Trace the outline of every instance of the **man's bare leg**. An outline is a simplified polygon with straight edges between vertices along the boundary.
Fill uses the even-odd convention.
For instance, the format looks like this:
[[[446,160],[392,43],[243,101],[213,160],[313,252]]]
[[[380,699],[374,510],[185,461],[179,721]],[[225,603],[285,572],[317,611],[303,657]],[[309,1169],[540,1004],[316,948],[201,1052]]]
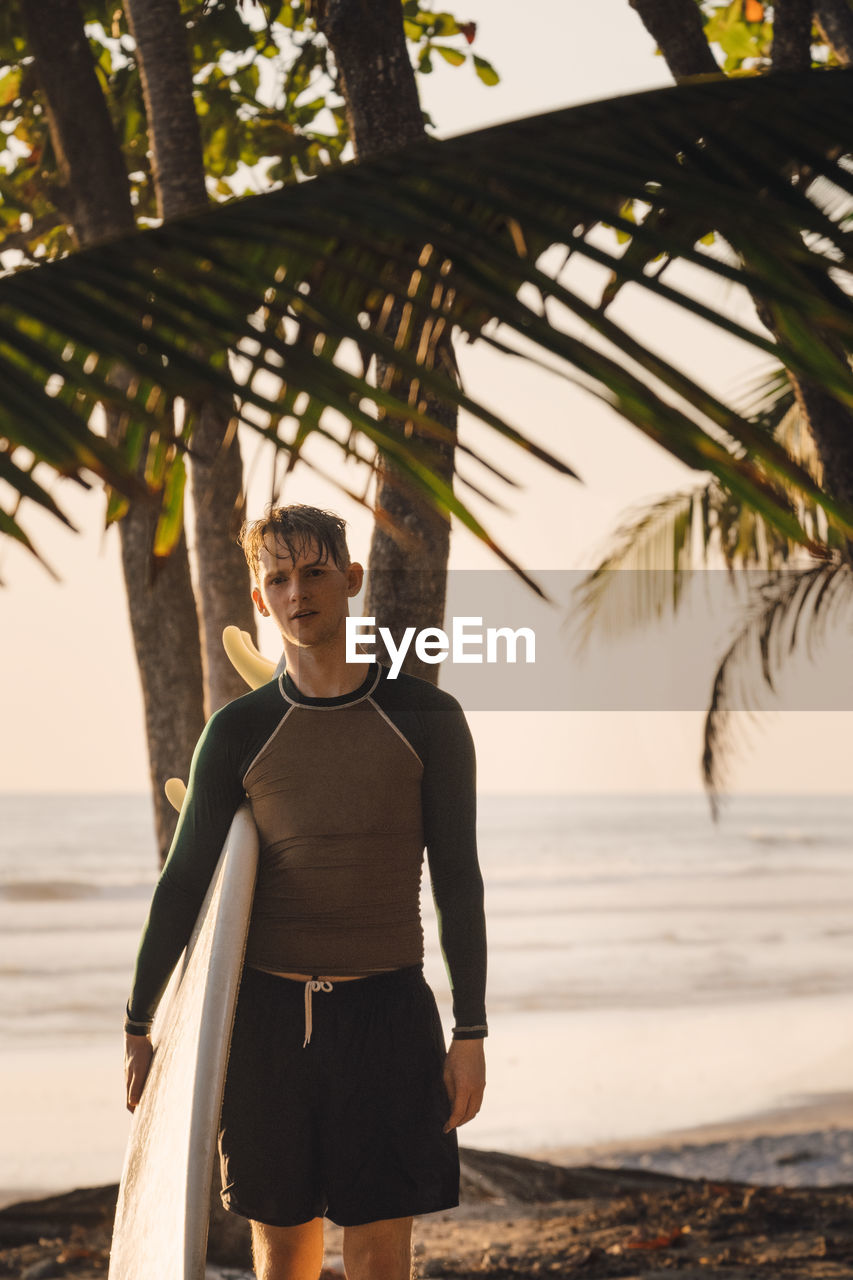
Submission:
[[[411,1280],[411,1255],[412,1217],[383,1220],[358,1226],[344,1227],[343,1254],[347,1280]]]
[[[323,1255],[323,1219],[317,1218],[293,1227],[276,1227],[256,1222],[251,1223],[254,1266],[258,1280],[318,1280],[322,1269]]]

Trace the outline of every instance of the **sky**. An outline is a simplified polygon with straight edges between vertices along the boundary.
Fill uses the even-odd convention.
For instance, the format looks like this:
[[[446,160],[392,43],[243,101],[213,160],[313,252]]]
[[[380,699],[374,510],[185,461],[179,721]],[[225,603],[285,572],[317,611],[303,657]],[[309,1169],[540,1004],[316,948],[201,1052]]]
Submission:
[[[59,584],[16,548],[3,550],[0,619],[4,660],[0,667],[0,705],[3,717],[0,786],[4,791],[144,792],[148,786],[140,691],[132,651],[115,531],[103,532],[103,497],[97,493],[81,497],[63,483],[56,492],[83,532],[72,536],[30,511],[28,528],[61,577]],[[567,480],[489,440],[483,428],[463,420],[463,439],[486,446],[520,481],[519,491],[495,492],[508,509],[497,511],[471,501],[493,535],[531,573],[589,569],[626,510],[693,481],[695,476],[599,403],[566,381],[474,346],[459,353],[465,385],[576,468],[584,483]],[[628,0],[533,0],[523,7],[508,0],[462,0],[457,17],[478,22],[476,49],[499,69],[501,85],[486,89],[467,66],[456,70],[437,59],[436,71],[421,81],[422,101],[442,136],[581,102],[668,85],[669,74]],[[703,716],[699,707],[688,710],[472,710],[469,715],[478,750],[480,786],[484,792],[699,792]],[[735,739],[750,743],[731,759],[730,786],[734,791],[850,792],[845,744],[850,728],[849,710],[770,711]],[[628,294],[618,304],[622,320],[725,396],[762,368],[758,356],[700,324]],[[349,519],[351,551],[366,558],[371,517],[331,485],[300,466],[289,481],[282,499],[332,507]],[[466,530],[454,530],[451,573],[497,570],[496,561]],[[250,514],[258,514],[269,497],[270,456],[248,438]],[[596,641],[596,658],[624,671],[633,661],[631,648],[608,647],[603,638]],[[826,676],[843,668],[843,644],[818,655]],[[270,657],[278,657],[277,635],[267,631],[260,642]],[[673,649],[674,662],[690,656]]]

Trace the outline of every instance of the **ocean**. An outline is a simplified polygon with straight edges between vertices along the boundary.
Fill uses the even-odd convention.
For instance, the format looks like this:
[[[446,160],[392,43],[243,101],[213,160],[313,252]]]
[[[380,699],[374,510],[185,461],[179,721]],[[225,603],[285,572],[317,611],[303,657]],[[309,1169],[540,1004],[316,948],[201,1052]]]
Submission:
[[[737,797],[728,802],[716,826],[701,796],[483,796],[480,801],[480,840],[490,940],[487,1105],[461,1136],[469,1145],[527,1151],[639,1137],[732,1118],[848,1087],[853,1048],[853,797]],[[121,1088],[121,1022],[139,932],[156,876],[151,809],[145,796],[0,796],[0,1100],[0,1188],[51,1189],[117,1179],[127,1127]],[[428,888],[423,903],[427,971],[448,1029],[451,1009]]]

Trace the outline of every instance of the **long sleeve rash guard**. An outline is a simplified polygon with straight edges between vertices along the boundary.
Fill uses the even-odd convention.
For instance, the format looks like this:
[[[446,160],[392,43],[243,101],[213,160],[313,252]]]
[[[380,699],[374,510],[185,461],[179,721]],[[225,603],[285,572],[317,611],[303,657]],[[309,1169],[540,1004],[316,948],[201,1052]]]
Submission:
[[[245,963],[268,971],[357,976],[419,963],[424,953],[418,899],[423,852],[426,846],[441,945],[452,987],[456,1038],[477,1038],[486,1034],[485,997],[486,956],[482,882],[477,859],[475,829],[475,762],[470,733],[457,701],[431,684],[405,675],[391,681],[385,668],[372,664],[358,689],[333,699],[304,697],[287,674],[227,705],[211,718],[196,748],[185,803],[142,935],[128,1012],[129,1029],[144,1031],[150,1024],[171,973],[187,943],[236,809],[248,798],[260,836],[260,862]]]

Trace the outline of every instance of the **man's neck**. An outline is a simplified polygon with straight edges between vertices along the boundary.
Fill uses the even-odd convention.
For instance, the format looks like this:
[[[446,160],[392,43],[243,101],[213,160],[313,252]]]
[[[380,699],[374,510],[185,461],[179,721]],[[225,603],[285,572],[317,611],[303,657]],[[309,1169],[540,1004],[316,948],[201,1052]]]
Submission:
[[[285,644],[287,673],[301,693],[306,697],[329,698],[340,696],[354,691],[362,684],[366,675],[367,663],[347,663],[342,647],[333,651],[309,650]]]

